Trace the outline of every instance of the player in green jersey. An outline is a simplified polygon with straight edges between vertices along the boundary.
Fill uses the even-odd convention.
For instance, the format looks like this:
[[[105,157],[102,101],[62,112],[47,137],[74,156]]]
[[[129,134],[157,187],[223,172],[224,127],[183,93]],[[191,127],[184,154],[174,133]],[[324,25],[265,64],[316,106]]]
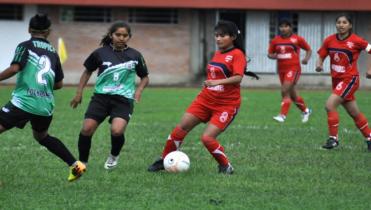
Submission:
[[[17,74],[17,80],[15,90],[13,91],[11,100],[0,110],[0,134],[15,127],[24,128],[27,122],[31,123],[34,138],[51,152],[60,158],[70,166],[70,174],[67,180],[73,181],[80,177],[85,171],[86,168],[84,164],[76,160],[70,152],[60,140],[48,134],[48,129],[51,123],[54,109],[54,97],[53,90],[61,89],[63,85],[63,79],[64,77],[59,57],[55,49],[47,40],[50,30],[51,22],[47,16],[43,14],[38,14],[31,18],[29,25],[29,32],[31,35],[31,39],[21,43],[17,46],[13,60],[10,66],[0,73],[0,81],[7,79]]]
[[[133,101],[139,102],[143,90],[149,82],[148,71],[145,62],[141,53],[127,45],[131,37],[131,30],[129,25],[124,22],[119,21],[114,23],[108,30],[108,32],[101,41],[100,45],[102,46],[91,53],[84,63],[85,70],[82,74],[78,88],[75,96],[70,103],[72,108],[76,108],[82,101],[83,90],[87,83],[93,72],[98,69],[98,77],[95,86],[95,90],[88,107],[78,141],[79,157],[82,162],[87,163],[90,150],[92,137],[99,125],[108,115],[111,126],[111,151],[104,166],[108,170],[117,166],[120,152],[125,141],[124,133],[133,112]],[[140,79],[139,83],[136,87],[135,80],[137,75]]]

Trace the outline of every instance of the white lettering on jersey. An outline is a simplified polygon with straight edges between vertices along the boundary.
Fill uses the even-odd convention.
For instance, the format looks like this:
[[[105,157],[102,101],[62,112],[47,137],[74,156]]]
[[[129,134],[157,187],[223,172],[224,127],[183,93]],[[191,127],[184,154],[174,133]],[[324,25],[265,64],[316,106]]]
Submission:
[[[212,86],[214,87],[208,86],[207,89],[215,91],[222,92],[224,91],[224,86],[222,85],[218,85],[216,86]]]
[[[331,67],[332,70],[339,73],[344,73],[345,71],[345,67],[344,66],[332,64]]]
[[[277,54],[277,58],[280,59],[291,59],[292,58],[292,54],[290,53],[282,53],[284,54],[280,53],[282,54]]]

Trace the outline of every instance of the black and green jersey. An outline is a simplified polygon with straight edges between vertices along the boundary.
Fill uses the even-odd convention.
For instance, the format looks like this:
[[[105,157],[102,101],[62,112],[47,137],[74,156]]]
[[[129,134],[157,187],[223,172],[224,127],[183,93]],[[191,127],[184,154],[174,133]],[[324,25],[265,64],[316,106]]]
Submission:
[[[135,81],[136,75],[142,78],[148,76],[148,71],[143,57],[140,52],[132,48],[127,48],[122,51],[116,51],[110,46],[104,46],[100,48],[91,53],[84,63],[85,68],[89,71],[94,71],[98,69],[98,76],[95,87],[95,93],[101,94],[116,95],[120,95],[128,99],[134,99],[134,95],[136,88]]]
[[[17,73],[17,78],[16,87],[12,94],[11,103],[17,107],[25,111],[36,115],[45,116],[51,116],[55,107],[53,91],[54,84],[62,80],[64,76],[58,54],[57,54],[55,49],[47,40],[39,38],[32,38],[29,40],[21,43],[17,46],[14,57],[11,64],[19,64],[21,68],[21,71]]]

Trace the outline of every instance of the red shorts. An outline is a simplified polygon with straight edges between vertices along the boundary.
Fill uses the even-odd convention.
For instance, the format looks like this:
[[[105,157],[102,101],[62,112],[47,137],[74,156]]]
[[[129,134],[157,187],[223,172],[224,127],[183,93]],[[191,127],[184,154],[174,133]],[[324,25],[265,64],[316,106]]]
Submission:
[[[200,119],[203,123],[209,122],[222,130],[225,130],[234,119],[237,114],[239,109],[239,105],[222,105],[210,102],[200,97],[197,97],[191,104],[187,109],[186,112],[191,114],[195,116]]]
[[[281,84],[286,83],[291,83],[296,84],[300,77],[301,73],[301,71],[299,70],[289,70],[291,71],[279,72],[279,77]]]
[[[359,76],[352,76],[354,77],[344,78],[340,78],[342,79],[337,78],[333,78],[332,81],[332,93],[339,96],[345,100],[346,101],[350,101],[355,100],[355,96],[354,95],[357,90],[358,90],[359,86]]]

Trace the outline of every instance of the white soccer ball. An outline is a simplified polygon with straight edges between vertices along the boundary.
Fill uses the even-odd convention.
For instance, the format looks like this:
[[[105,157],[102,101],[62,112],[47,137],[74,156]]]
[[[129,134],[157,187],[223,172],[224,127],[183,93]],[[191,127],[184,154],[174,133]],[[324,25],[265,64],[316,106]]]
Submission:
[[[190,160],[188,156],[184,153],[180,151],[174,151],[170,153],[164,158],[164,167],[166,171],[174,173],[183,172],[187,171],[190,167]]]

